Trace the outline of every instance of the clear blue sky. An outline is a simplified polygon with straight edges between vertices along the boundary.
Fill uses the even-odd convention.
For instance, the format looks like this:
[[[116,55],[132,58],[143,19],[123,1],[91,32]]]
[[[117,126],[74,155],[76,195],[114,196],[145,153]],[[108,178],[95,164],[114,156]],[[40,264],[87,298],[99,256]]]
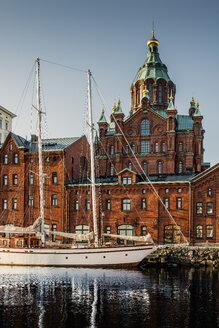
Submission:
[[[167,65],[169,74],[176,86],[176,106],[180,114],[187,114],[192,95],[200,104],[200,110],[204,118],[203,123],[205,131],[205,161],[209,161],[213,164],[218,162],[219,146],[217,141],[219,114],[218,106],[219,70],[219,2],[198,0],[159,0],[155,1],[139,0],[132,1],[126,0],[109,1],[89,0],[76,0],[2,1],[0,13],[0,38],[1,42],[0,61],[0,104],[18,115],[13,124],[14,132],[28,138],[33,129],[35,114],[31,115],[30,106],[32,102],[33,81],[29,82],[27,90],[25,87],[36,57],[86,70],[90,68],[105,100],[106,114],[109,117],[114,100],[120,96],[123,110],[127,115],[130,109],[130,86],[138,69],[145,61],[147,50],[146,44],[151,35],[152,21],[155,20],[155,35],[160,43],[159,50],[162,61]],[[48,137],[80,136],[84,131],[84,122],[86,102],[86,74],[41,62],[43,98],[47,114]],[[94,89],[94,119],[98,121],[102,107]],[[23,91],[25,97],[21,98]]]

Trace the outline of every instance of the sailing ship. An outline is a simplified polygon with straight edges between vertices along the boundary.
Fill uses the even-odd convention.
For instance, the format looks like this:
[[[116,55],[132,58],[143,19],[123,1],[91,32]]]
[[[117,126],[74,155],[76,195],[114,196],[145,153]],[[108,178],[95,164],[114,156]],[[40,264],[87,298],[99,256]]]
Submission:
[[[88,98],[89,120],[91,169],[91,180],[93,219],[93,232],[86,234],[76,234],[65,232],[49,231],[50,234],[76,240],[95,240],[91,247],[60,248],[47,246],[45,240],[44,205],[43,175],[42,152],[41,123],[42,112],[40,106],[40,90],[39,69],[40,65],[39,58],[36,58],[37,101],[35,109],[38,111],[38,142],[39,164],[39,183],[40,205],[40,217],[31,225],[27,227],[9,226],[0,226],[0,234],[6,234],[13,235],[10,247],[0,247],[0,265],[40,266],[84,266],[88,267],[95,266],[136,266],[146,257],[153,252],[156,248],[149,234],[145,236],[122,236],[122,239],[130,240],[142,243],[129,246],[106,247],[105,245],[100,246],[100,242],[99,237],[97,221],[95,176],[93,130],[91,91],[91,73],[89,69],[87,73],[88,77]],[[21,234],[25,236],[22,240],[21,247],[14,247],[18,245],[16,242]],[[113,238],[121,238],[121,235],[109,235]]]

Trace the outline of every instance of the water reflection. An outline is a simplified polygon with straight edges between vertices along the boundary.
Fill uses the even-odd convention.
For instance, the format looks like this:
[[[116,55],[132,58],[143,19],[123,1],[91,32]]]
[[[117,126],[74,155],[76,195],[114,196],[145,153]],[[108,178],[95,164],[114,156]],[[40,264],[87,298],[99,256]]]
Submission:
[[[32,268],[0,267],[0,327],[81,327],[173,327],[219,327],[219,288],[218,283],[219,271],[210,269],[202,269],[198,270],[190,269],[149,269],[143,272],[138,270],[112,270],[96,269]]]

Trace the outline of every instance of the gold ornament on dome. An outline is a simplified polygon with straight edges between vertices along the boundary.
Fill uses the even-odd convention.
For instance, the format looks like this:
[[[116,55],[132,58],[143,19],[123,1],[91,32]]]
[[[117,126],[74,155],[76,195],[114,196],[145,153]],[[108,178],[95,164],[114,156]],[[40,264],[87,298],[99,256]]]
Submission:
[[[152,45],[154,45],[158,47],[159,45],[159,41],[155,38],[154,33],[154,28],[152,31],[152,38],[147,42],[147,46],[150,47]]]
[[[199,102],[196,103],[197,108],[199,108]]]
[[[195,101],[193,96],[192,99],[190,103],[191,105],[195,105]]]
[[[112,109],[114,112],[117,108],[116,106],[116,102],[114,102],[114,107],[113,105]]]

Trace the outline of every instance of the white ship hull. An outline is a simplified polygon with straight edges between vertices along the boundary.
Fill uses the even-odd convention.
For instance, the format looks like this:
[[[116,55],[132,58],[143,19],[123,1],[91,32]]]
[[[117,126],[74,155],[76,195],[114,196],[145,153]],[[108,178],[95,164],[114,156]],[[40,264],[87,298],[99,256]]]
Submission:
[[[64,249],[45,248],[41,249],[34,248],[29,249],[21,248],[23,249],[9,248],[0,248],[0,265],[25,266],[46,266],[69,267],[77,266],[92,267],[102,267],[106,266],[110,267],[123,266],[137,266],[141,261],[155,250],[154,245],[146,245],[144,246],[114,247],[112,248],[86,248]]]

